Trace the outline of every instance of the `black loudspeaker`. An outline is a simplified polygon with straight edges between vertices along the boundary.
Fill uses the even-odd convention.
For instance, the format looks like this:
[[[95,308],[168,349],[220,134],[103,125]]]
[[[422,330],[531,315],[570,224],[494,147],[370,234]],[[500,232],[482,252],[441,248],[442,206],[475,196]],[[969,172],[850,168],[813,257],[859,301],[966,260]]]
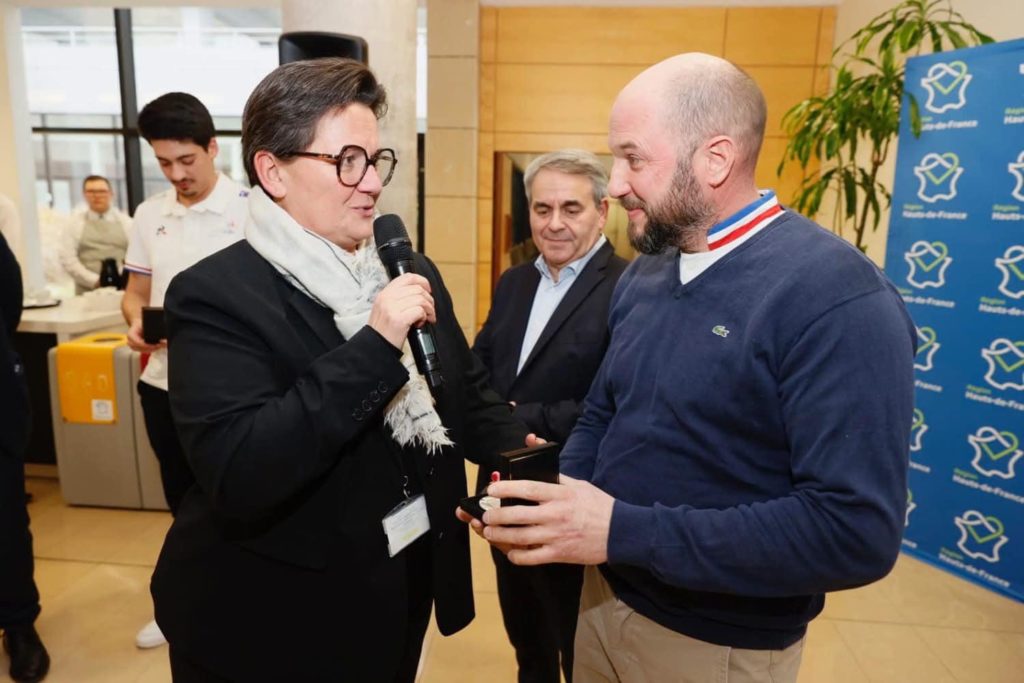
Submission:
[[[290,32],[282,34],[279,38],[279,61],[282,65],[290,62],[327,57],[342,57],[354,59],[368,65],[368,42],[359,36],[321,32]]]

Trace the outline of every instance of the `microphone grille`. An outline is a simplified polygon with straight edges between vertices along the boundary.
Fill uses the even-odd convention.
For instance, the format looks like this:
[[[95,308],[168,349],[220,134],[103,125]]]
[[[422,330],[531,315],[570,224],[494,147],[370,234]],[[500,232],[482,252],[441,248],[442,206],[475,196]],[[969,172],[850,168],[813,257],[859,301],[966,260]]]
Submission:
[[[378,246],[386,244],[393,240],[409,240],[408,234],[404,225],[400,217],[394,214],[386,214],[378,217],[374,220],[373,227],[374,240]]]

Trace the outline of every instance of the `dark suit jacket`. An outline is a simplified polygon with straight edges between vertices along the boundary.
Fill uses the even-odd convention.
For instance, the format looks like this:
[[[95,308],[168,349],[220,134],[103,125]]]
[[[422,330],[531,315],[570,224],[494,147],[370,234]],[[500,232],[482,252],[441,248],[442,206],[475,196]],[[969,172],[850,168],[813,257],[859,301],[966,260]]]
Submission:
[[[408,378],[397,350],[368,326],[345,341],[334,325],[333,314],[294,288],[244,241],[216,253],[174,278],[165,303],[169,332],[170,397],[176,424],[197,483],[186,495],[159,557],[152,584],[157,621],[171,644],[183,656],[233,681],[390,681],[403,651],[408,608],[406,552],[389,559],[382,520],[402,499],[403,472],[409,474],[414,491],[425,491],[431,526],[429,537],[431,565],[412,569],[432,573],[436,620],[445,635],[460,630],[474,617],[467,529],[453,514],[466,489],[463,457],[485,458],[523,443],[525,433],[500,398],[485,386],[486,370],[471,352],[453,314],[451,300],[433,264],[417,254],[416,268],[431,281],[437,312],[436,339],[446,383],[436,406],[456,445],[430,457],[415,449],[401,449],[385,430],[382,410]]]
[[[20,268],[4,237],[0,234],[0,403],[3,407],[0,411],[0,457],[23,457],[30,431],[30,407],[22,362],[13,347],[13,338],[21,318],[23,291]]]
[[[608,307],[614,287],[628,263],[614,253],[612,245],[606,242],[591,259],[567,292],[543,330],[520,373],[516,372],[533,301],[541,277],[533,261],[521,264],[506,271],[499,280],[487,320],[476,338],[473,349],[491,373],[491,387],[505,399],[516,403],[514,413],[531,431],[546,439],[565,443],[580,413],[583,400],[598,369],[609,341],[607,322]],[[478,490],[487,484],[489,473],[481,468],[478,480]]]

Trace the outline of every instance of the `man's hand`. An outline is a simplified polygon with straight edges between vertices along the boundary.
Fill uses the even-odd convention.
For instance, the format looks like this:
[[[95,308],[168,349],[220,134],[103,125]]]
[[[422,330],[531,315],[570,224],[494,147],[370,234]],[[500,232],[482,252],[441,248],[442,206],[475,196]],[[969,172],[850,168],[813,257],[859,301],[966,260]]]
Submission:
[[[131,323],[127,335],[127,341],[130,348],[143,353],[151,353],[161,348],[167,347],[166,340],[163,340],[157,344],[150,344],[144,341],[142,334],[142,322],[140,317]]]
[[[535,565],[555,562],[594,565],[606,562],[608,538],[614,498],[587,482],[560,475],[559,485],[524,480],[492,483],[488,488],[488,495],[500,498],[518,498],[536,501],[536,506],[505,506],[486,511],[482,528],[476,532],[507,554],[510,561],[520,565]]]
[[[484,539],[484,532],[485,524],[478,519],[473,517],[460,507],[456,507],[456,517],[460,520],[469,524],[472,530],[480,537]],[[490,544],[498,549],[498,550],[507,555],[509,551],[513,549],[513,546],[494,543]]]

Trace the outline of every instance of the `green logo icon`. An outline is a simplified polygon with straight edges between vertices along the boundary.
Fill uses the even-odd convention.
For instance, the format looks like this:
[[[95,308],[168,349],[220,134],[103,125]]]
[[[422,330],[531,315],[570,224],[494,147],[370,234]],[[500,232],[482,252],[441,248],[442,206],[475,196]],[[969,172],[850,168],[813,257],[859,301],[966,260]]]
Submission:
[[[971,536],[979,543],[984,543],[1003,535],[1005,529],[1001,520],[993,516],[988,516],[983,518],[987,524],[979,524],[969,525],[966,527]],[[977,526],[983,526],[988,530],[993,529],[992,533],[982,534],[975,530]]]
[[[929,428],[925,423],[925,414],[919,409],[914,409],[910,438],[910,451],[917,452],[922,449],[922,438]]]
[[[929,69],[926,76],[920,82],[927,93],[927,99],[924,106],[929,111],[936,113],[942,113],[946,111],[960,109],[966,104],[966,89],[972,78],[968,71],[967,65],[963,61],[957,60],[946,63],[935,63]]]
[[[968,73],[967,65],[962,61],[952,61],[946,65],[948,70],[947,73],[955,76],[946,86],[936,80],[933,86],[943,94],[947,95],[960,85],[964,78]]]
[[[993,451],[988,442],[983,442],[981,445],[986,454],[993,460],[998,460],[1014,452],[1019,446],[1019,440],[1014,433],[1003,431],[998,433],[1001,438],[1003,443],[1010,444],[997,452]]]
[[[959,167],[959,159],[957,155],[953,153],[945,153],[937,156],[945,163],[939,163],[929,168],[923,170],[924,175],[935,185],[940,185],[956,172]],[[934,172],[937,167],[945,169],[939,173]]]
[[[997,563],[1000,559],[999,554],[1001,547],[1011,540],[1005,535],[1005,526],[999,518],[985,514],[977,510],[967,510],[961,515],[953,519],[960,532],[960,538],[957,544],[958,549],[971,559],[980,559],[992,563]]]
[[[937,267],[948,255],[948,247],[945,243],[938,241],[929,243],[932,248],[930,253],[926,251],[923,254],[915,255],[914,259],[919,268],[926,272],[930,271]]]
[[[907,282],[915,288],[940,287],[945,285],[945,271],[954,259],[949,256],[949,249],[946,243],[939,241],[929,242],[922,239],[913,244],[908,251],[904,253],[904,258],[909,267]]]
[[[1002,479],[1014,479],[1016,463],[1024,456],[1024,452],[1020,448],[1020,440],[1015,433],[987,425],[981,427],[973,434],[967,437],[969,444],[973,447],[975,454],[971,463],[975,470],[988,477],[998,477]]]

